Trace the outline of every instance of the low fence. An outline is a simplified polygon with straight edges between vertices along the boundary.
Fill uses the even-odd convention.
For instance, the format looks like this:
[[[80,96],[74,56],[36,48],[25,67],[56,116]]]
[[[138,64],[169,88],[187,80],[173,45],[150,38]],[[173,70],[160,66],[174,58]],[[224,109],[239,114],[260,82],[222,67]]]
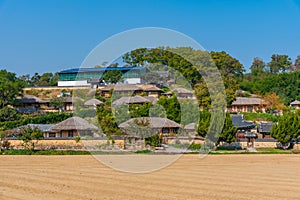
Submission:
[[[105,139],[93,140],[81,140],[77,142],[73,139],[73,140],[68,139],[63,139],[57,140],[53,139],[49,140],[45,140],[41,140],[37,141],[36,145],[36,149],[45,150],[53,150],[57,149],[62,150],[91,150],[112,149],[114,148],[119,149],[123,149],[124,147],[124,140],[109,140]],[[23,147],[23,141],[21,140],[8,140],[10,143],[12,148],[17,149],[22,149]]]

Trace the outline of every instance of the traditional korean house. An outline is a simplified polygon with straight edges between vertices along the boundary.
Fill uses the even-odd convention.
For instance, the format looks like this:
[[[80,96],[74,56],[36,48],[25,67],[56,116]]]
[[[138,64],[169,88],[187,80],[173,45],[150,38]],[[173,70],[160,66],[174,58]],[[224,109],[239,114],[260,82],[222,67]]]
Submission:
[[[143,92],[142,88],[141,88],[134,84],[118,84],[114,85],[109,85],[100,89],[100,92],[102,96],[106,97],[110,97],[112,92],[116,95],[123,96],[131,96],[140,94]]]
[[[194,99],[196,98],[192,91],[188,90],[184,88],[176,88],[172,91],[176,94],[177,98],[182,99]]]
[[[240,138],[245,138],[246,133],[249,132],[253,132],[256,125],[252,122],[245,121],[243,115],[231,115],[232,122],[233,124],[237,129],[237,137]]]
[[[104,105],[105,104],[101,101],[97,99],[89,99],[91,100],[87,100],[84,104],[85,107],[90,107],[95,108],[100,105]]]
[[[43,100],[35,96],[31,95],[25,95],[21,97],[18,97],[17,100],[17,104],[16,108],[18,112],[23,113],[33,113],[39,111],[46,111],[50,109],[50,105],[49,107],[50,101],[48,100]]]
[[[141,105],[146,103],[150,103],[151,101],[146,98],[145,98],[141,96],[133,96],[131,97],[122,97],[119,99],[113,102],[112,105],[115,106],[128,105],[139,104]]]
[[[292,107],[296,109],[300,109],[300,101],[296,100],[290,103],[291,108]]]
[[[94,136],[94,132],[98,130],[98,128],[94,125],[89,123],[89,122],[82,118],[76,116],[67,119],[51,127],[51,131],[55,132],[58,137],[65,138],[73,138],[77,136]]]
[[[120,124],[119,127],[127,134],[132,134],[136,136],[143,136],[143,127],[146,127],[148,132],[154,133],[158,133],[167,136],[170,134],[176,134],[181,127],[180,124],[177,123],[171,120],[166,118],[154,117],[140,117],[138,118],[132,118],[127,121]],[[134,131],[138,131],[142,130],[142,132],[140,133]]]
[[[227,109],[228,112],[262,112],[264,113],[268,104],[267,102],[259,98],[245,97],[236,97],[236,100],[232,102],[231,107],[230,105]]]
[[[274,123],[270,122],[262,122],[258,125],[257,130],[258,134],[259,133],[261,138],[273,138],[270,135],[271,129]]]
[[[155,97],[157,98],[163,93],[165,92],[163,91],[159,88],[154,85],[148,84],[144,84],[146,85],[139,85],[139,86],[147,96]]]

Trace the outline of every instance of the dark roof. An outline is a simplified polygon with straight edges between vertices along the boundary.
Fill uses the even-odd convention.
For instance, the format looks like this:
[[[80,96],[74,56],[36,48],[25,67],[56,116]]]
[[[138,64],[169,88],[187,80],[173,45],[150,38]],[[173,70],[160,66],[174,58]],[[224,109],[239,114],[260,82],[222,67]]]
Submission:
[[[255,124],[252,122],[248,122],[244,120],[243,115],[231,115],[231,117],[233,125],[239,129],[250,129],[255,127]]]
[[[296,100],[292,102],[291,103],[290,105],[292,106],[295,105],[300,105],[300,101]]]
[[[131,126],[132,125],[138,125],[139,122],[143,123],[144,122],[150,123],[147,125],[152,128],[181,128],[180,124],[177,123],[171,120],[166,118],[154,117],[140,117],[138,118],[132,118],[124,122],[119,125],[120,128],[126,128]]]
[[[27,127],[33,128],[37,127],[39,129],[43,132],[52,132],[51,128],[55,125],[53,124],[26,124],[28,125],[23,125],[16,128],[14,130],[18,132],[19,131],[23,128],[29,128]]]
[[[146,69],[143,67],[113,67],[111,68],[105,67],[101,68],[76,68],[64,70],[59,72],[60,73],[75,73],[92,72],[96,72],[113,71],[113,70],[124,71],[137,70]]]
[[[50,129],[54,131],[67,130],[98,130],[98,128],[94,125],[89,123],[89,122],[82,118],[76,116],[67,119],[55,125]]]
[[[273,125],[273,123],[271,122],[264,122],[266,123],[261,122],[258,126],[257,131],[260,133],[270,133],[271,129]]]
[[[17,97],[17,100],[21,101],[23,103],[46,103],[50,101],[46,100],[42,100],[39,98],[33,95],[25,95],[22,97]]]

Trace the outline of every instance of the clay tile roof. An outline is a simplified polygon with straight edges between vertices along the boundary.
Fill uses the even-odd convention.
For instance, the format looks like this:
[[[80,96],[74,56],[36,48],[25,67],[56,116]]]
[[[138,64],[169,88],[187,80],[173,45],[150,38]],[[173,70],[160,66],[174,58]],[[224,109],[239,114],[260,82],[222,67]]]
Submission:
[[[18,97],[17,100],[19,100],[23,103],[45,103],[50,101],[42,100],[39,98],[33,95],[25,95],[22,97]]]
[[[76,116],[67,119],[55,125],[50,129],[54,131],[67,130],[98,130],[98,128],[94,125],[89,123],[89,122],[82,118]]]

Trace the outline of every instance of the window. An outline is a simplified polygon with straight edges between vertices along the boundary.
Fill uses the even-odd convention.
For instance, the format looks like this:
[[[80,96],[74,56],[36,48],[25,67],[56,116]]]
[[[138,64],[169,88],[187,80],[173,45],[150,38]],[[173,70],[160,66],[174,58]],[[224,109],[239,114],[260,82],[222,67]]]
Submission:
[[[69,130],[68,133],[68,137],[73,137],[73,130]]]
[[[56,133],[49,133],[49,137],[56,137]]]

